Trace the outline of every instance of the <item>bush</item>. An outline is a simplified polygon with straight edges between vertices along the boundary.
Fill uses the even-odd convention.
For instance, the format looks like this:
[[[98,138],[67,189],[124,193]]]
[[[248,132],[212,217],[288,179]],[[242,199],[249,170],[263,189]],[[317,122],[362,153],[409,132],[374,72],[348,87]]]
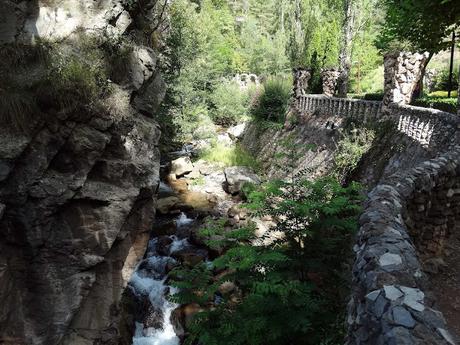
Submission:
[[[217,125],[230,126],[235,124],[247,115],[248,115],[249,99],[249,94],[246,90],[241,90],[237,84],[233,82],[226,82],[218,85],[215,89],[210,98],[213,106],[211,113],[212,118]]]
[[[443,90],[447,90],[449,87],[449,72],[448,70],[444,70],[435,76],[434,84],[434,88],[436,91]],[[452,82],[452,90],[457,90],[458,88],[458,73],[457,71],[453,71]]]
[[[362,98],[363,100],[376,101],[382,101],[383,99],[383,92],[380,92],[376,93],[366,93]]]
[[[31,117],[35,114],[37,114],[37,108],[34,96],[29,93],[10,90],[0,90],[0,124],[4,125],[23,132],[28,129],[28,125],[32,123]]]
[[[432,108],[451,113],[455,114],[457,111],[457,98],[443,98],[429,97],[425,97],[416,100],[412,102],[412,105],[428,108]]]
[[[259,119],[273,121],[283,123],[289,107],[289,102],[291,97],[292,85],[292,81],[288,78],[278,76],[268,78],[264,84],[260,94],[252,106],[251,112],[255,117]]]
[[[357,224],[361,198],[359,185],[353,184],[345,188],[329,177],[312,182],[302,178],[292,182],[272,181],[261,186],[248,188],[248,208],[258,217],[268,216],[277,223],[262,235],[256,235],[254,224],[234,229],[225,228],[225,219],[208,223],[199,233],[211,248],[225,248],[224,254],[211,262],[203,263],[192,268],[184,266],[174,269],[171,275],[172,285],[180,289],[176,295],[171,296],[172,300],[181,304],[198,303],[202,310],[193,317],[188,324],[188,335],[184,344],[222,345],[249,344],[253,345],[324,344],[338,344],[343,341],[345,304],[348,296],[348,287],[343,273],[347,259],[351,254],[350,247]],[[226,293],[221,289],[222,283],[235,287]]]
[[[348,174],[356,168],[361,158],[371,147],[375,136],[375,132],[369,129],[363,128],[350,128],[344,133],[343,137],[338,143],[338,145],[334,160],[335,166],[335,174],[338,179],[342,180],[346,178]]]
[[[203,103],[197,104],[183,104],[182,107],[177,107],[171,108],[171,113],[173,123],[180,139],[185,142],[202,139],[210,139],[216,137],[216,128],[209,115],[207,106]]]

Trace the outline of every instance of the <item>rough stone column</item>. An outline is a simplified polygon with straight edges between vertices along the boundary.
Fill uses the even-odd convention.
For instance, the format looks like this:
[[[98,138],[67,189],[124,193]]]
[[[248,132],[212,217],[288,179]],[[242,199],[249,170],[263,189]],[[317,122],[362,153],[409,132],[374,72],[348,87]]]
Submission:
[[[428,58],[428,53],[417,53],[399,52],[397,53],[390,53],[384,56],[384,91],[383,104],[384,108],[388,107],[391,103],[402,104],[410,104],[414,92],[421,76],[422,69],[425,65]]]
[[[308,92],[309,82],[311,78],[311,69],[309,69],[300,67],[298,68],[293,69],[293,73],[294,85],[293,92],[294,96],[296,99],[302,96],[305,96]]]
[[[323,94],[329,97],[335,96],[334,95],[337,87],[338,79],[340,76],[340,71],[339,71],[335,69],[325,69],[321,71],[322,82],[323,86]]]

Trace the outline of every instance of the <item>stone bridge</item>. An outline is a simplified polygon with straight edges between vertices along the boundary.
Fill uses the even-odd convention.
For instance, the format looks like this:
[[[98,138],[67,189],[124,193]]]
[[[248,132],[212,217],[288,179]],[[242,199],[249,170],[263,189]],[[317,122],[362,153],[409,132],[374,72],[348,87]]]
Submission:
[[[447,322],[437,304],[444,291],[435,291],[429,276],[429,265],[446,255],[446,245],[460,230],[460,116],[432,109],[421,108],[408,105],[421,74],[420,69],[427,58],[425,54],[399,53],[385,56],[385,74],[384,97],[382,102],[337,98],[333,97],[337,73],[323,73],[323,95],[311,95],[307,93],[310,76],[309,70],[298,69],[294,71],[294,95],[293,108],[296,121],[309,121],[313,118],[325,115],[328,120],[323,127],[341,127],[345,119],[352,119],[359,124],[388,120],[393,123],[397,130],[414,143],[423,154],[413,159],[410,167],[396,168],[392,174],[381,179],[369,194],[359,221],[360,227],[354,248],[356,256],[353,269],[352,292],[348,309],[348,328],[347,345],[421,344],[456,344],[455,336],[448,330],[460,331],[451,325],[460,314],[450,315]],[[460,286],[450,293],[460,293]]]

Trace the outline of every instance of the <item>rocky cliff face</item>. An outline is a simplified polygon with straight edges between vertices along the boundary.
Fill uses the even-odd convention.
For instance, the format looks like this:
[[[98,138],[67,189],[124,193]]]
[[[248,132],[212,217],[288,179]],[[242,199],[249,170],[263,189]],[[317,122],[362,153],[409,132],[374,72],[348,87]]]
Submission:
[[[159,152],[157,146],[160,135],[159,127],[153,118],[164,95],[164,84],[158,72],[155,51],[141,44],[146,42],[139,33],[138,16],[131,2],[111,0],[93,2],[61,1],[1,1],[0,8],[0,50],[13,53],[0,72],[0,98],[2,102],[0,119],[0,344],[124,344],[130,336],[123,310],[122,296],[127,282],[137,262],[144,254],[154,214],[155,193],[159,182]],[[123,51],[120,69],[114,70],[113,54],[101,53],[91,60],[87,58],[107,47],[107,41]],[[29,52],[37,50],[37,42],[51,46],[53,53],[43,62]],[[105,78],[89,73],[99,62],[110,71]],[[13,118],[24,115],[19,127]],[[88,49],[89,38],[97,43]],[[57,69],[56,60],[61,61]]]

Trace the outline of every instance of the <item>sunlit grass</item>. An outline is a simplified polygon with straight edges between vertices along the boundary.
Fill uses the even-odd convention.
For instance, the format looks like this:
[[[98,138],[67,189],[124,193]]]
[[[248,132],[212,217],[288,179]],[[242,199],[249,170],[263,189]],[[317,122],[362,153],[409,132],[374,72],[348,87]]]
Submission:
[[[256,159],[249,153],[239,145],[228,146],[218,143],[211,148],[202,153],[200,158],[210,162],[216,163],[220,165],[225,167],[234,166],[247,166],[252,168],[257,171],[260,167],[260,166]]]

